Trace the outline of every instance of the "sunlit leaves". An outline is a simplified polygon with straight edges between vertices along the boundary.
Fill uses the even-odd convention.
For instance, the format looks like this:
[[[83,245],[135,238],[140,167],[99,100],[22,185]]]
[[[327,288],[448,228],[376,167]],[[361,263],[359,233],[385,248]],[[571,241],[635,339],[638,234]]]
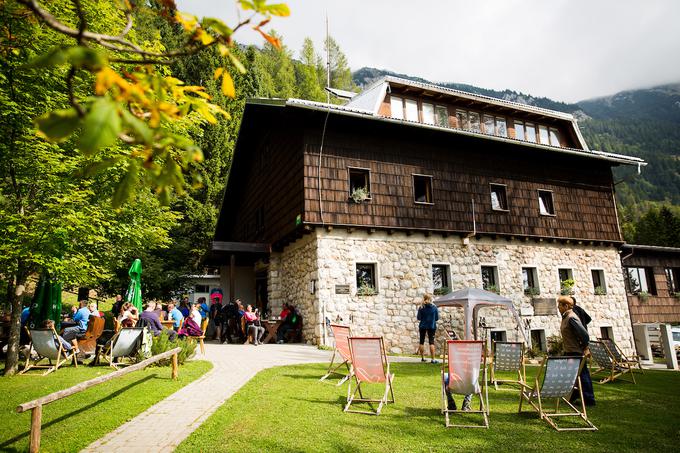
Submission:
[[[78,140],[78,147],[87,155],[94,153],[105,147],[114,144],[121,130],[122,125],[117,104],[108,98],[103,97],[95,101],[91,106],[89,111],[83,121],[83,128]]]
[[[57,110],[48,113],[38,118],[36,123],[42,136],[51,141],[60,141],[69,137],[79,126],[80,120],[74,108],[69,109]]]
[[[103,52],[92,48],[81,46],[74,46],[70,47],[58,47],[30,62],[28,66],[37,68],[61,65],[66,64],[70,64],[76,68],[95,71],[100,69],[108,64],[108,58]]]
[[[116,189],[112,199],[112,203],[114,207],[119,207],[124,203],[131,199],[134,194],[138,179],[140,167],[139,161],[136,159],[130,159],[126,173],[120,181]]]

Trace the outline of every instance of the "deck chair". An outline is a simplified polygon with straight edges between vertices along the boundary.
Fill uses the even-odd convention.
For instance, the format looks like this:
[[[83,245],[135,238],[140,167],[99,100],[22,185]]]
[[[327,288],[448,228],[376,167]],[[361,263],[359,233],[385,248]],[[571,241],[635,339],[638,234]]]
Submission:
[[[321,382],[333,374],[337,374],[343,376],[341,380],[336,385],[338,386],[345,382],[349,377],[350,374],[351,354],[349,343],[349,339],[351,335],[350,327],[337,324],[329,324],[335,339],[335,348],[329,368],[326,374],[320,378]],[[347,370],[347,374],[340,373],[336,371],[344,365]],[[338,356],[338,362],[341,358],[343,361],[334,367],[336,356]]]
[[[488,388],[486,384],[486,363],[483,341],[461,340],[446,340],[445,355],[442,367],[441,381],[442,411],[445,417],[445,427],[488,428]],[[447,387],[452,394],[463,395],[475,395],[479,397],[480,403],[479,410],[471,410],[463,411],[462,409],[448,410],[446,394]],[[482,424],[470,425],[452,424],[449,417],[453,414],[482,414],[483,419]],[[482,384],[480,387],[480,371],[483,372]]]
[[[202,320],[201,324],[201,328],[202,334],[199,336],[187,336],[187,338],[195,340],[197,340],[199,343],[200,350],[202,355],[205,355],[204,339],[205,339],[207,327],[208,326],[209,318],[208,319],[207,317]]]
[[[77,362],[75,353],[64,350],[63,346],[58,339],[57,332],[52,328],[46,328],[42,329],[30,329],[29,334],[30,340],[28,353],[25,366],[21,373],[22,374],[34,368],[42,369],[46,369],[43,376],[55,371],[67,361],[72,361],[75,367],[77,367]],[[32,351],[36,351],[37,359],[32,359]],[[39,364],[43,359],[48,359],[48,364]]]
[[[557,431],[569,431],[580,430],[597,431],[596,427],[587,417],[579,373],[585,364],[583,357],[565,356],[546,357],[535,378],[534,387],[521,391],[518,412],[522,412],[522,405],[525,400],[529,403],[531,407],[539,413],[540,418],[544,420]],[[561,427],[557,425],[556,419],[562,417],[578,417],[586,424],[581,426]],[[578,392],[580,399],[580,409],[568,401],[575,388]],[[555,411],[546,411],[545,404],[547,399],[555,399]],[[566,406],[566,412],[560,409],[561,402]]]
[[[102,334],[104,330],[105,320],[103,318],[90,315],[86,332],[80,337],[76,339],[77,347],[83,355],[94,355],[96,352],[97,340]]]
[[[519,385],[522,389],[526,384],[526,375],[524,359],[524,343],[520,342],[498,342],[494,341],[492,344],[492,361],[490,369],[490,379],[496,390],[498,390],[498,383],[511,383]],[[517,372],[517,379],[497,379],[495,373],[499,371],[512,372]]]
[[[598,341],[601,341],[609,351],[616,361],[621,364],[626,363],[630,365],[631,369],[638,368],[641,373],[644,373],[643,369],[640,362],[640,358],[638,355],[632,356],[633,358],[627,357],[614,341],[613,339],[598,338]]]
[[[635,378],[632,371],[632,365],[628,362],[618,362],[610,351],[602,341],[589,341],[589,347],[593,360],[598,368],[595,370],[591,371],[591,376],[604,375],[598,382],[602,384],[613,381],[618,378],[623,378],[626,374],[630,374],[631,382],[635,384]]]
[[[348,386],[347,401],[344,411],[375,415],[379,415],[384,404],[394,403],[393,384],[394,374],[390,372],[390,367],[388,362],[382,337],[349,337],[351,363],[350,368],[350,376],[348,380]],[[362,384],[375,384],[385,384],[384,395],[379,399],[373,399],[363,396]],[[373,411],[352,410],[351,406],[356,403],[378,403],[377,408]],[[352,378],[354,378],[355,387],[352,391]],[[355,398],[358,392],[360,398]]]
[[[120,362],[116,362],[115,359],[121,359],[126,357],[135,358],[141,342],[144,329],[143,327],[131,327],[129,328],[122,328],[112,339],[108,347],[103,354],[105,359],[111,367],[116,369],[127,364]]]

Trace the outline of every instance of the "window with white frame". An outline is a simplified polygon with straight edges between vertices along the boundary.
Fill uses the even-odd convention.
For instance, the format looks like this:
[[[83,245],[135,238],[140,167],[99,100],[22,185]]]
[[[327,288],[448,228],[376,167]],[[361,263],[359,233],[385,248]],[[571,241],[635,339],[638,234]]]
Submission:
[[[491,183],[490,188],[491,204],[493,210],[506,211],[508,210],[508,206],[506,190],[506,186],[501,184],[495,184]]]
[[[523,289],[525,294],[532,296],[539,295],[540,291],[537,272],[537,267],[523,267],[522,271]]]
[[[391,117],[398,119],[404,119],[403,98],[395,96],[390,96]]]
[[[446,106],[436,105],[435,108],[435,116],[437,125],[443,127],[449,127],[448,109]]]
[[[364,189],[368,197],[370,198],[370,169],[348,167],[349,189],[349,195],[352,196],[353,192],[360,189]]]
[[[654,284],[653,272],[651,268],[647,267],[625,267],[626,284],[629,294],[636,295],[642,293],[655,294],[656,290]]]
[[[592,269],[591,272],[594,294],[599,295],[606,295],[606,286],[605,282],[604,271],[600,269]]]
[[[551,216],[556,214],[555,213],[553,198],[553,194],[552,191],[544,190],[538,190],[539,211],[541,215],[547,215]]]
[[[376,263],[356,263],[356,278],[357,292],[366,295],[370,295],[370,293],[376,293],[378,288],[377,286],[376,271]]]
[[[426,124],[430,124],[435,125],[435,112],[433,104],[422,102],[422,122]]]
[[[498,282],[498,266],[481,266],[481,271],[482,285],[485,290],[499,293],[500,288]]]
[[[668,267],[664,269],[666,277],[668,292],[672,294],[676,293],[680,293],[680,268],[676,267]]]
[[[405,99],[405,119],[409,121],[413,121],[417,122],[419,121],[418,110],[418,104],[416,100],[409,99]]]
[[[433,291],[435,295],[444,294],[450,290],[449,273],[450,265],[442,264],[432,264],[432,273]]]
[[[414,202],[419,203],[433,204],[432,193],[432,176],[426,175],[413,175]]]
[[[550,144],[549,137],[548,127],[543,125],[539,125],[539,139],[541,144],[545,144],[549,145]]]

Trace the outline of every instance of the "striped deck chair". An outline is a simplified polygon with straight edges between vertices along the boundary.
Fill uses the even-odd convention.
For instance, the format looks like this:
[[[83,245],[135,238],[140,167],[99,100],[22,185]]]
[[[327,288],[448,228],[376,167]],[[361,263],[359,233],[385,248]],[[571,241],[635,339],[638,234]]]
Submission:
[[[630,358],[623,353],[623,352],[614,341],[613,339],[598,338],[598,341],[601,341],[610,352],[616,361],[621,364],[626,363],[630,365],[631,369],[638,368],[641,373],[644,373],[643,369],[640,362],[640,356],[637,355],[633,356],[635,358]]]
[[[341,380],[336,385],[338,386],[345,382],[349,377],[350,373],[351,355],[349,340],[351,333],[350,327],[337,324],[329,324],[335,339],[335,348],[329,368],[326,374],[320,378],[321,382],[333,374],[337,374],[343,376]],[[347,374],[339,373],[337,370],[343,366],[344,364],[347,370]],[[333,368],[336,357],[337,356],[344,361],[338,364]]]
[[[585,363],[583,357],[565,356],[546,357],[543,362],[535,379],[534,387],[521,391],[518,412],[522,412],[522,405],[525,399],[539,414],[540,418],[544,420],[557,431],[567,431],[582,430],[597,431],[596,427],[587,417],[580,379],[580,372]],[[557,425],[556,419],[562,417],[578,417],[586,424],[579,426],[561,427]],[[575,387],[580,397],[580,409],[568,401]],[[555,400],[555,411],[546,411],[545,404],[547,399]],[[567,410],[563,412],[560,408],[561,402]]]
[[[602,384],[610,382],[627,374],[630,374],[631,381],[635,384],[635,378],[633,374],[631,364],[627,362],[619,363],[603,342],[599,341],[589,341],[589,347],[593,360],[598,367],[595,371],[591,370],[591,376],[594,377],[601,374],[605,376],[598,382]]]
[[[393,384],[394,374],[390,372],[390,367],[388,362],[382,337],[349,337],[351,355],[350,376],[348,380],[348,386],[347,401],[344,411],[375,415],[379,415],[384,404],[394,403]],[[379,399],[366,398],[362,389],[363,384],[384,384],[384,395]],[[374,403],[379,403],[375,411],[350,410],[353,403],[367,403],[372,407]],[[353,377],[356,385],[352,392],[352,381]],[[355,398],[358,392],[360,398]]]
[[[126,357],[131,358],[135,358],[140,346],[144,329],[144,327],[133,327],[129,328],[123,328],[112,338],[109,346],[104,353],[104,357],[111,367],[118,369],[118,367],[127,365],[121,362],[116,362],[115,359],[121,359]]]
[[[445,417],[445,427],[451,427],[488,428],[488,388],[486,384],[486,357],[484,353],[484,342],[467,340],[446,340],[445,355],[442,367],[441,383],[442,411]],[[465,395],[477,395],[480,401],[479,410],[464,410],[460,409],[452,410],[448,409],[446,393],[447,388],[452,394]],[[449,417],[453,414],[482,414],[483,419],[481,424],[470,425],[452,424]],[[480,371],[483,374],[480,387]]]
[[[21,373],[22,374],[34,368],[42,369],[46,369],[43,376],[55,371],[67,361],[72,361],[75,367],[77,367],[76,354],[72,351],[66,351],[58,338],[58,335],[54,328],[42,328],[40,329],[29,329],[30,344],[25,366]],[[32,359],[32,351],[36,351],[37,359]],[[48,364],[40,364],[44,359],[48,359]]]
[[[493,350],[490,377],[491,383],[494,385],[496,390],[498,390],[498,383],[511,383],[518,384],[522,389],[526,384],[526,375],[524,359],[524,343],[520,342],[498,342],[494,341],[492,344],[492,352]],[[512,372],[517,373],[517,379],[496,379],[496,373],[497,371]]]

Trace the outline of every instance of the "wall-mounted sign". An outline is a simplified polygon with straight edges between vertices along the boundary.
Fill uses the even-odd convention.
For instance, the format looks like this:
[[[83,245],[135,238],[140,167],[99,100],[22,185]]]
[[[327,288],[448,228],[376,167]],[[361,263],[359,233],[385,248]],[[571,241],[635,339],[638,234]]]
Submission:
[[[335,285],[335,294],[350,294],[350,285]]]
[[[558,314],[557,304],[555,298],[533,298],[532,302],[534,309],[534,316],[549,315],[554,315]]]

